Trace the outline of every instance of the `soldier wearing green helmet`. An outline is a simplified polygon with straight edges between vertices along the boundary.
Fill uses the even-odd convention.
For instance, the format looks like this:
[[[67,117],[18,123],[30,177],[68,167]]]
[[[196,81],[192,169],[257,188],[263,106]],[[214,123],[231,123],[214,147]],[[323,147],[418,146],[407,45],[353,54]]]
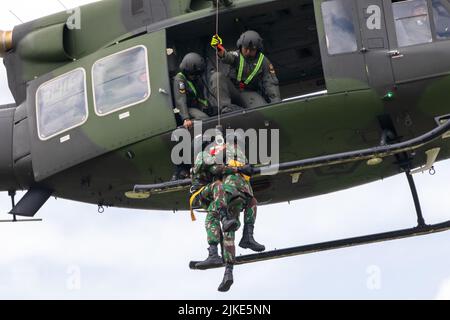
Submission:
[[[275,69],[273,65],[263,52],[263,40],[257,32],[251,30],[242,34],[237,43],[238,50],[229,52],[224,49],[222,39],[217,35],[213,36],[211,43],[212,47],[217,48],[218,55],[222,63],[232,66],[228,77],[219,72],[212,76],[211,81],[211,88],[213,92],[219,91],[220,101],[220,107],[223,112],[227,112],[227,109],[235,105],[246,108],[262,106],[271,103],[281,102],[279,84]]]
[[[193,52],[186,55],[183,59],[180,65],[180,72],[174,77],[174,91],[175,107],[179,110],[183,125],[187,130],[193,127],[193,120],[204,120],[209,118],[208,111],[209,107],[209,103],[205,96],[205,87],[202,80],[206,67],[205,60],[198,54]]]

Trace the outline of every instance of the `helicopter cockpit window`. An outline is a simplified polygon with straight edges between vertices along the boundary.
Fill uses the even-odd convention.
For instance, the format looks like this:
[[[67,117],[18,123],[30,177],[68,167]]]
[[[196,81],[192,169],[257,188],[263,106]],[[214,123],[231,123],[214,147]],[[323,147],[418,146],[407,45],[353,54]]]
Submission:
[[[37,125],[39,138],[42,140],[47,140],[53,137],[83,124],[87,119],[88,115],[86,85],[86,74],[84,69],[77,69],[41,85],[37,91],[36,95],[37,117]]]
[[[325,29],[327,46],[329,54],[337,54],[355,52],[357,49],[357,44],[355,28],[352,13],[352,0],[333,0],[333,1],[322,2],[322,11]]]
[[[436,33],[436,38],[439,40],[450,39],[450,0],[432,0],[433,15]]]
[[[101,117],[143,102],[149,98],[150,94],[150,86],[147,55],[147,49],[143,46],[138,46],[115,54],[97,61],[93,67],[94,99],[96,113]]]
[[[409,1],[393,2],[393,10],[397,35],[398,45],[402,47],[432,42],[432,37],[429,18],[427,2],[426,0],[407,0]]]

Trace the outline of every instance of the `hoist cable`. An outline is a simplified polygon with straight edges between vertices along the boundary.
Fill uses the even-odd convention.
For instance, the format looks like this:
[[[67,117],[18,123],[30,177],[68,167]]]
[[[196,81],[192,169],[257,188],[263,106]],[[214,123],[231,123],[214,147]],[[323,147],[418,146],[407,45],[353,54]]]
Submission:
[[[217,90],[216,94],[216,98],[218,111],[218,126],[221,126],[221,116],[220,95],[220,84],[219,63],[219,46],[217,46],[216,49],[216,78],[217,76],[216,83]],[[216,35],[219,35],[219,0],[216,0]]]

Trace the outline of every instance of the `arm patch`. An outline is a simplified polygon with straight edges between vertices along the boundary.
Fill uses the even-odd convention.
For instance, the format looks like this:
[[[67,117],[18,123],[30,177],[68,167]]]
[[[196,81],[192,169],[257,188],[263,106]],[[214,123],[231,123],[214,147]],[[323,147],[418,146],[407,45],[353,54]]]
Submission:
[[[269,72],[273,75],[276,75],[276,72],[274,67],[273,64],[270,64],[269,68]]]
[[[182,94],[186,94],[186,86],[184,82],[182,81],[180,81],[179,84],[179,92]]]

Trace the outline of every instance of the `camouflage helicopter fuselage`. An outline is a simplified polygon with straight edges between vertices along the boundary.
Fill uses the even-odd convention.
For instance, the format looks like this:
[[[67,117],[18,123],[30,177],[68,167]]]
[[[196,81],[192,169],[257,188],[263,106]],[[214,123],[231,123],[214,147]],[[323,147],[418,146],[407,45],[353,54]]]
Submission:
[[[81,7],[79,11],[65,12],[14,27],[11,48],[4,56],[10,88],[17,104],[0,108],[0,190],[9,191],[37,187],[52,190],[53,196],[94,204],[127,208],[173,210],[187,209],[187,190],[153,195],[145,200],[127,199],[124,194],[136,184],[165,182],[170,178],[173,170],[171,159],[171,134],[178,127],[170,91],[170,75],[175,69],[165,49],[176,48],[177,59],[190,50],[207,52],[208,38],[215,33],[215,13],[210,1],[106,0]],[[265,50],[277,69],[284,102],[223,115],[222,126],[231,128],[280,129],[280,162],[284,162],[379,146],[384,131],[389,131],[396,142],[412,139],[434,128],[450,114],[450,58],[450,40],[439,40],[434,33],[431,42],[401,48],[397,42],[392,2],[384,0],[346,0],[352,9],[356,50],[330,55],[328,33],[324,21],[324,0],[235,0],[231,7],[221,8],[221,28],[226,47],[232,49],[239,33],[250,28],[258,30],[265,39]],[[369,166],[366,161],[357,161],[301,171],[300,181],[294,181],[290,172],[256,178],[252,183],[260,203],[275,203],[319,195],[360,185],[398,174],[401,170],[395,158],[390,156],[377,166]],[[146,47],[151,93],[147,101],[102,117],[95,111],[92,74],[93,65],[102,58],[138,46]],[[41,139],[37,128],[36,99],[38,88],[53,79],[76,69],[85,70],[88,114],[83,124],[49,139]],[[438,160],[448,159],[450,155],[450,139],[439,139],[411,154],[412,167],[422,166],[426,162],[425,150],[440,147]],[[67,22],[78,17],[79,27],[69,28]],[[217,124],[217,118],[212,118],[203,125],[210,128]]]

